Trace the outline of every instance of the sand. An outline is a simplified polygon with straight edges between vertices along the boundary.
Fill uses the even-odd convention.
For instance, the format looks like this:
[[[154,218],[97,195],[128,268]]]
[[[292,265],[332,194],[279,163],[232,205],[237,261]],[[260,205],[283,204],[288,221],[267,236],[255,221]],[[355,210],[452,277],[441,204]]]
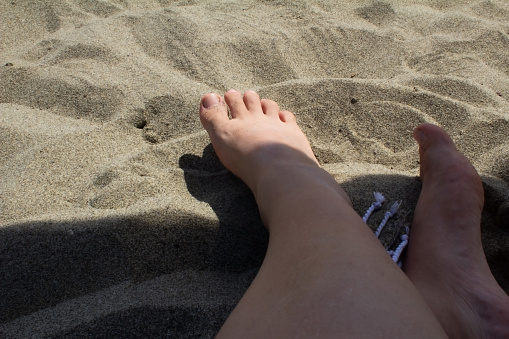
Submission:
[[[0,337],[5,338],[143,337],[212,338],[251,282],[262,262],[268,238],[249,189],[220,165],[197,116],[199,100],[203,93],[253,89],[295,113],[320,162],[348,192],[356,209],[361,215],[373,201],[373,191],[383,192],[389,203],[402,200],[401,223],[410,222],[420,189],[417,148],[411,133],[416,124],[429,121],[445,128],[482,176],[486,193],[486,205],[482,223],[484,247],[496,279],[509,292],[509,5],[504,1],[353,1],[337,5],[336,1],[190,1],[92,0],[42,1],[14,0],[0,2],[0,300]],[[390,221],[382,240],[386,245],[396,232],[397,224]],[[383,216],[383,208],[368,221],[373,230]]]

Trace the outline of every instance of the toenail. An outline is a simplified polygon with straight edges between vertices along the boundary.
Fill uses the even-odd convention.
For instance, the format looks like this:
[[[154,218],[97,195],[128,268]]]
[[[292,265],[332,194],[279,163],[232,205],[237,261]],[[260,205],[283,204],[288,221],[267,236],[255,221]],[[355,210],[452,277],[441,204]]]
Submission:
[[[418,127],[415,131],[414,135],[415,139],[418,143],[419,145],[423,146],[427,141],[427,137],[425,133],[421,130]]]
[[[205,108],[210,108],[219,104],[219,97],[215,94],[209,94],[205,96],[204,96],[202,100],[202,106]]]

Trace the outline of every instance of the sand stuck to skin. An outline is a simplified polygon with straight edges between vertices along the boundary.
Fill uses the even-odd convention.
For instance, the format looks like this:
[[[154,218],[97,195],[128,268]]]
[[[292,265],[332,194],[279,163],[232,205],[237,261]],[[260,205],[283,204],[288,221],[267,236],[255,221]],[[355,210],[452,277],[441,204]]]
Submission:
[[[212,338],[249,285],[263,259],[268,236],[261,223],[253,197],[246,186],[221,166],[197,117],[200,97],[205,93],[253,89],[295,113],[320,162],[346,189],[360,215],[373,201],[373,190],[385,193],[387,209],[395,200],[403,200],[400,223],[410,222],[420,189],[417,147],[411,133],[418,123],[429,122],[443,126],[482,176],[487,200],[482,222],[484,247],[496,279],[509,292],[509,7],[505,1],[393,1],[389,3],[356,0],[339,4],[335,1],[174,1],[98,0],[32,1],[13,0],[0,3],[0,320],[1,338],[149,337]],[[389,243],[398,226],[391,221],[381,242]],[[383,218],[384,208],[369,219],[372,229]]]

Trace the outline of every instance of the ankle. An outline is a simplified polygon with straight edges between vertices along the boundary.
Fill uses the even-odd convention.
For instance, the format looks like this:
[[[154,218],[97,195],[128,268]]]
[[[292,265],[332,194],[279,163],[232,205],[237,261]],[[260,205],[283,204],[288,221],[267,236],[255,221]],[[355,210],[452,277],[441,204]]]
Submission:
[[[493,338],[509,338],[509,297],[501,288],[497,287],[480,295],[474,304],[474,310],[480,319],[479,322],[481,325],[481,333],[480,337]]]
[[[252,190],[254,194],[263,220],[266,226],[270,223],[271,217],[281,213],[289,213],[293,215],[299,212],[299,206],[304,206],[317,203],[318,200],[328,200],[332,199],[344,202],[346,206],[351,206],[350,200],[346,194],[340,186],[331,175],[315,164],[305,164],[289,165],[285,164],[280,166],[275,167],[270,171],[266,171],[263,175],[258,178],[256,185]]]
[[[315,164],[309,164],[303,163],[293,164],[287,163],[283,161],[276,164],[271,164],[270,168],[267,167],[261,171],[256,180],[251,188],[256,198],[260,197],[260,200],[278,200],[284,197],[288,197],[297,192],[302,193],[316,185],[334,186],[338,185],[328,173]]]

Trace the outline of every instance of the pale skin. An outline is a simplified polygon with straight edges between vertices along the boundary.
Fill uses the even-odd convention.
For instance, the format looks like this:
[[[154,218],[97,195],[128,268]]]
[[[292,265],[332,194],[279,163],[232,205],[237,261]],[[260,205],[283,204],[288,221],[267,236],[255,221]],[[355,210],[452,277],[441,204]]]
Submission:
[[[486,261],[480,240],[480,219],[483,202],[483,192],[479,176],[467,159],[457,151],[450,137],[439,127],[427,124],[418,126],[413,134],[420,145],[422,191],[415,212],[404,271],[394,264],[372,232],[352,208],[349,198],[337,182],[318,163],[306,137],[298,127],[295,116],[290,112],[281,110],[273,100],[261,100],[254,91],[239,92],[231,89],[222,96],[212,93],[203,96],[200,107],[200,118],[222,163],[249,186],[255,196],[263,222],[270,234],[266,257],[256,277],[218,334],[219,338],[503,338],[509,337],[509,298],[493,278]]]

